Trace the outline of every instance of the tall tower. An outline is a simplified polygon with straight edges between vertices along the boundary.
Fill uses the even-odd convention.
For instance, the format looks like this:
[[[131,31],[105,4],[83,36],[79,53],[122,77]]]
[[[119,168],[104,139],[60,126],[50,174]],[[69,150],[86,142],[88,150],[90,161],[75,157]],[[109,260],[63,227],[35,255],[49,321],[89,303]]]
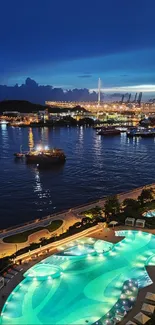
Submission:
[[[130,103],[131,96],[131,92],[129,95],[128,102]]]
[[[99,77],[98,84],[98,106],[100,106],[101,96],[101,80]]]
[[[137,96],[137,92],[135,95],[134,101],[136,104]]]
[[[142,94],[142,92],[140,92],[138,98],[137,102],[139,105],[140,106],[141,106]]]
[[[124,99],[125,95],[123,94],[122,96],[121,103],[125,102],[124,101]]]

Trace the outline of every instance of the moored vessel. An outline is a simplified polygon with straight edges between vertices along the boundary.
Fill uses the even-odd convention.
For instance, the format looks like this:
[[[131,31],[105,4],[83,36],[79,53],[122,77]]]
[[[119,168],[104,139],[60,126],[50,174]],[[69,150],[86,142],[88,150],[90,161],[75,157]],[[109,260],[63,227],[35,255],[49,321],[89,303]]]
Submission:
[[[147,128],[140,127],[136,128],[133,128],[127,131],[127,136],[130,137],[155,137],[155,128]]]
[[[48,147],[43,148],[42,146],[39,146],[37,149],[29,152],[25,155],[26,161],[29,164],[46,165],[50,165],[55,164],[64,163],[66,159],[66,157],[62,149],[55,148],[51,149],[46,148]]]
[[[26,152],[25,154],[22,150],[22,144],[20,147],[20,152],[14,153],[15,158],[16,158],[20,159],[25,158]]]
[[[121,131],[118,129],[112,126],[108,126],[110,127],[102,127],[97,133],[98,135],[111,136],[116,135],[120,135]]]

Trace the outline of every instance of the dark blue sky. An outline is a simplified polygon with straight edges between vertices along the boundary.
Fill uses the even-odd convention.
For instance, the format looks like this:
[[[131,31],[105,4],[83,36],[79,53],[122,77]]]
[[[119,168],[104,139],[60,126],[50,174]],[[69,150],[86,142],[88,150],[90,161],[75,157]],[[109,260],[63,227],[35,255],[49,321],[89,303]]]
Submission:
[[[16,83],[22,84],[28,76],[34,79],[40,84],[49,84],[60,87],[69,88],[80,87],[96,88],[98,77],[101,77],[103,88],[109,89],[119,87],[148,85],[148,90],[154,89],[151,85],[155,85],[155,5],[154,0],[134,0],[129,1],[125,0],[88,0],[43,0],[1,0],[1,11],[0,28],[1,32],[0,41],[0,84],[14,85]]]

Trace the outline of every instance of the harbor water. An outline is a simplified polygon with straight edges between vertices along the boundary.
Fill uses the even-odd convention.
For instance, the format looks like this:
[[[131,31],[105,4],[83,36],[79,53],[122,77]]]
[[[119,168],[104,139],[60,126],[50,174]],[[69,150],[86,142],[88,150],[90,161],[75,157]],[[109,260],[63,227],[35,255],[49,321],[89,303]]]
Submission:
[[[22,128],[10,127],[4,124],[0,126],[0,168],[0,229],[11,226],[44,216],[82,204],[92,201],[101,197],[122,192],[147,184],[155,182],[155,142],[154,138],[128,138],[124,132],[119,136],[106,137],[97,135],[95,130],[86,127],[64,128]],[[25,150],[29,150],[40,144],[63,149],[67,157],[65,165],[59,166],[54,166],[49,169],[39,170],[36,166],[26,165],[24,161],[15,160],[13,155],[20,150],[21,144]]]

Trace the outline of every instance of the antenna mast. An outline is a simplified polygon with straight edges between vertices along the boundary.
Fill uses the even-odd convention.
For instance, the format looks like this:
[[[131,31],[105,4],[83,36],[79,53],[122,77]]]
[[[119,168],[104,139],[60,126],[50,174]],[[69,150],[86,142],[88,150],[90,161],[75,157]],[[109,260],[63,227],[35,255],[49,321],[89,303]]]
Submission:
[[[98,84],[98,106],[100,106],[101,96],[101,80],[99,77]]]

